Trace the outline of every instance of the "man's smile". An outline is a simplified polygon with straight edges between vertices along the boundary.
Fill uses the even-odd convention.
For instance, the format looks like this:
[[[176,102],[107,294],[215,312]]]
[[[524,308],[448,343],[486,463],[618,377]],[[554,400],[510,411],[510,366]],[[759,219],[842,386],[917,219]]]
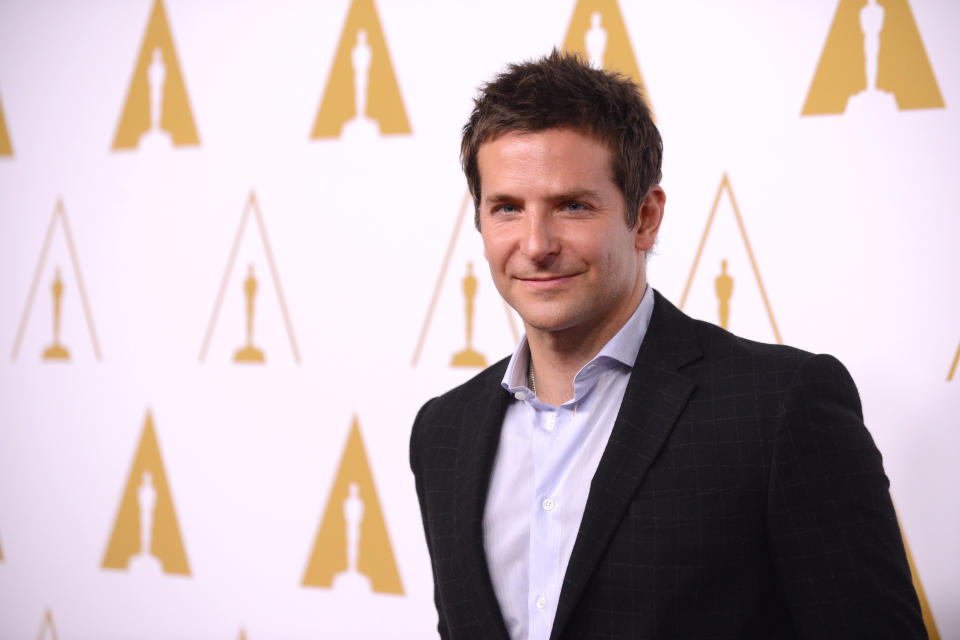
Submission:
[[[546,289],[561,286],[571,281],[578,273],[571,273],[569,274],[541,274],[517,277],[516,279],[522,282],[527,286],[536,289]]]

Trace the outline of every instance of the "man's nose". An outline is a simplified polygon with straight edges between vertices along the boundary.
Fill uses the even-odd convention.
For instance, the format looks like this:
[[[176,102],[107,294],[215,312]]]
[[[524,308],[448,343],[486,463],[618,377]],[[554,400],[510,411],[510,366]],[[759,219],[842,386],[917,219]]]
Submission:
[[[552,217],[549,213],[533,211],[529,214],[526,221],[525,235],[523,241],[523,252],[531,261],[540,262],[559,252],[559,245],[556,224]]]

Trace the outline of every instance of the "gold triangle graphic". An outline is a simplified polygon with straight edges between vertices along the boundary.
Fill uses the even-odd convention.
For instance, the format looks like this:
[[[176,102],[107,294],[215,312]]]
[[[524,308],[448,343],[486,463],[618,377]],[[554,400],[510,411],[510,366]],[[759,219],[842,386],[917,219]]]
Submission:
[[[466,213],[473,201],[468,191],[463,198],[440,270],[415,349],[412,360],[412,367],[417,365],[424,345],[446,275],[450,267],[450,263]],[[515,343],[519,341],[519,333],[509,306],[504,300],[503,304],[509,326]]]
[[[58,198],[52,213],[28,295],[11,355],[11,361],[16,361],[33,304],[38,288],[52,238],[56,222],[60,222],[63,230],[70,256],[72,269],[76,279],[90,337],[96,359],[101,362],[101,354],[95,331],[91,312],[73,238],[62,201]],[[60,346],[56,334],[53,349]],[[54,296],[57,297],[57,285],[58,279],[54,284]],[[54,318],[55,326],[59,321],[59,317]],[[66,359],[61,356],[55,359]],[[58,356],[65,355],[58,352]]]
[[[912,578],[913,585],[917,594],[920,604],[923,621],[927,631],[930,640],[940,640],[940,636],[936,626],[934,618],[917,570],[915,565],[901,524],[900,530]]]
[[[958,362],[960,362],[960,347],[959,345],[948,373],[947,380],[948,382],[953,380],[955,374],[958,366]]]
[[[155,0],[131,80],[113,143],[112,150],[137,148],[141,141],[159,142],[166,145],[198,145],[199,141],[177,55],[162,0]]]
[[[403,591],[374,481],[360,431],[358,419],[354,416],[348,438],[328,501],[302,581],[302,585],[336,589],[342,586],[349,589],[402,595]]]
[[[13,156],[13,151],[2,107],[2,103],[0,103],[0,156]]]
[[[257,227],[264,249],[281,312],[284,319],[295,363],[300,364],[300,356],[274,257],[268,238],[261,209],[252,189],[243,211],[237,232],[225,270],[221,286],[216,299],[206,335],[202,344],[199,359],[202,364],[205,359],[231,275],[248,218],[252,212],[257,223]],[[235,360],[239,362],[244,361],[243,354],[247,347],[237,352]],[[253,296],[248,293],[248,304]],[[248,275],[247,290],[250,288]],[[263,361],[262,354],[259,361]]]
[[[47,609],[37,635],[37,640],[58,640],[58,637],[54,623],[51,610]],[[49,631],[49,635],[47,635],[47,631]]]
[[[141,436],[121,500],[116,518],[102,564],[102,568],[129,569],[129,565],[138,563],[148,566],[152,564],[162,565],[163,572],[171,574],[191,575],[185,553],[180,530],[150,411],[148,410]],[[149,548],[143,548],[145,540]]]
[[[652,114],[652,108],[646,89],[617,0],[579,0],[574,10],[563,45],[563,51],[580,54],[593,66],[601,66],[607,70],[621,73],[632,79],[641,89]]]
[[[683,309],[696,274],[700,259],[714,220],[722,194],[725,190],[729,197],[739,230],[770,322],[773,333],[777,342],[782,345],[782,341],[752,248],[747,235],[746,229],[727,175],[724,172],[717,192],[687,280],[679,304],[679,309]]]
[[[945,104],[916,23],[907,0],[879,0],[875,6],[871,0],[840,0],[828,34],[801,115],[842,114],[846,109],[849,98],[867,89],[870,60],[876,55],[876,90],[893,94],[899,110],[944,108]],[[871,39],[864,34],[879,28],[879,48],[868,56]]]
[[[311,133],[311,139],[339,137],[344,126],[351,122],[377,124],[380,134],[410,134],[411,130],[375,5],[373,0],[353,0],[342,31],[330,73]]]

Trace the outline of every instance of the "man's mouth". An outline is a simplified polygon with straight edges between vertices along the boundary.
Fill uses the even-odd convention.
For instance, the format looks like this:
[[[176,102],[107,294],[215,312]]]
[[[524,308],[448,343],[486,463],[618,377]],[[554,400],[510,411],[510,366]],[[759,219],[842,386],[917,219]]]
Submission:
[[[534,275],[520,277],[516,278],[526,285],[535,288],[547,288],[564,284],[572,279],[577,274],[538,274]]]

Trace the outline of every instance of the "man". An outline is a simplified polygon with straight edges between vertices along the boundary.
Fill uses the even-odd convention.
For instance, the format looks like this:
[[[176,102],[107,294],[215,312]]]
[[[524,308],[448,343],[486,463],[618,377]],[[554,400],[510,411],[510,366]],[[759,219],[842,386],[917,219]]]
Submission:
[[[541,60],[512,66],[483,89],[463,133],[461,153],[491,274],[500,293],[524,320],[525,337],[513,355],[421,408],[412,430],[410,454],[432,565],[442,638],[921,638],[926,637],[879,453],[863,424],[859,399],[849,375],[837,360],[782,346],[754,343],[684,315],[646,283],[645,256],[655,242],[666,200],[660,181],[662,142],[637,87],[624,77],[593,69],[578,59],[555,52]]]

